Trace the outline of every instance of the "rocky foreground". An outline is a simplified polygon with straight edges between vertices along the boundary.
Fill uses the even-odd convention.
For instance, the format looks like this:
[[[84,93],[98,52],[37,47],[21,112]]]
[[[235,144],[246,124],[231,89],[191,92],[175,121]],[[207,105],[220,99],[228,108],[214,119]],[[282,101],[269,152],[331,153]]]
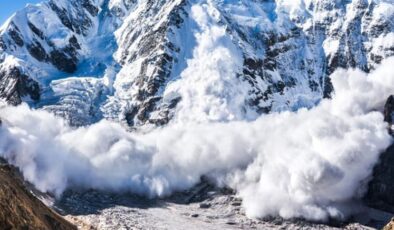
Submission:
[[[189,191],[175,194],[168,198],[151,200],[131,194],[114,194],[91,190],[87,191],[67,191],[60,200],[55,202],[52,206],[80,229],[186,229],[245,229],[380,229],[389,221],[393,214],[366,207],[360,207],[360,214],[351,221],[347,222],[340,222],[332,221],[326,224],[310,223],[299,219],[287,220],[271,217],[260,220],[247,219],[241,206],[241,202],[231,190],[217,188],[205,180],[204,181]],[[29,185],[22,181],[15,169],[3,163],[0,167],[0,229],[77,229],[41,202],[29,188]],[[392,229],[393,223],[389,223],[385,229]]]
[[[77,229],[77,228],[65,220],[59,215],[46,206],[28,190],[25,183],[14,168],[0,162],[0,229],[49,229],[68,230]]]
[[[213,186],[208,180],[203,179],[201,183],[190,190],[175,194],[170,197],[162,199],[149,199],[131,194],[116,194],[92,190],[84,191],[67,191],[58,201],[50,202],[50,206],[62,214],[67,221],[53,211],[37,198],[45,197],[36,192],[31,186],[22,180],[20,174],[12,167],[3,162],[0,167],[0,229],[77,229],[138,229],[198,229],[382,229],[389,230],[393,229],[393,221],[384,227],[394,215],[390,192],[392,188],[391,183],[387,179],[392,171],[389,164],[385,160],[393,158],[393,145],[382,156],[381,163],[375,168],[374,177],[370,184],[366,199],[369,207],[361,206],[357,207],[361,212],[352,219],[345,222],[331,221],[325,224],[313,223],[298,219],[286,220],[274,217],[257,220],[247,218],[241,205],[241,200],[230,190]]]
[[[61,209],[66,218],[82,229],[209,229],[213,230],[224,229],[344,229],[382,229],[394,214],[366,207],[360,206],[360,213],[351,220],[346,222],[330,221],[326,223],[313,223],[298,219],[285,220],[277,217],[269,217],[257,220],[247,218],[241,205],[241,200],[231,191],[214,187],[205,181],[188,191],[176,194],[168,198],[151,200],[134,195],[128,194],[121,195],[101,192],[92,190],[83,192],[69,191],[54,205],[59,209]]]

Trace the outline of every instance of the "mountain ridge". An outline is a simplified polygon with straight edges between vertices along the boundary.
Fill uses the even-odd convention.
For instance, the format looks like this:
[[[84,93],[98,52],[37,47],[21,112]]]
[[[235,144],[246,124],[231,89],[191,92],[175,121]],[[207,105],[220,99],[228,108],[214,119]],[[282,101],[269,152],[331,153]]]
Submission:
[[[163,125],[173,120],[189,119],[199,122],[211,121],[252,120],[262,113],[312,107],[324,97],[328,97],[332,91],[328,75],[338,68],[359,68],[365,71],[371,70],[385,58],[394,55],[393,35],[394,25],[390,19],[394,14],[394,7],[391,0],[316,1],[298,1],[291,4],[285,1],[201,1],[171,0],[159,2],[149,1],[106,1],[98,0],[70,1],[52,0],[38,5],[30,5],[15,15],[2,26],[0,34],[1,79],[0,96],[7,99],[11,104],[18,104],[24,101],[34,107],[46,109],[66,118],[74,125],[84,125],[106,118],[134,127]],[[216,66],[223,64],[223,69],[228,69],[226,61],[242,62],[242,65],[227,71],[209,71],[209,66],[196,66],[207,71],[188,71],[203,58],[214,57],[215,48],[211,45],[217,46],[218,58],[211,61]],[[191,104],[186,95],[194,95],[193,101],[204,101],[207,105]],[[233,50],[221,49],[221,42],[225,42]],[[212,36],[215,32],[216,40],[203,40],[204,36]],[[195,117],[190,117],[189,107],[194,108]],[[229,56],[220,57],[220,52],[228,52]],[[216,85],[218,89],[213,89],[208,85]]]

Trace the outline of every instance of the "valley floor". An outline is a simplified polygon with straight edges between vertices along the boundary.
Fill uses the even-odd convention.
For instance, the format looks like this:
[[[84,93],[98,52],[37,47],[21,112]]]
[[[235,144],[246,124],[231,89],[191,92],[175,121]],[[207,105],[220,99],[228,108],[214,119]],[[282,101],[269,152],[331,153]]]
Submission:
[[[1,230],[6,223],[17,228],[23,223],[30,228],[55,229],[74,229],[36,198],[40,199],[46,204],[52,207],[80,229],[191,229],[206,229],[210,230],[229,229],[368,229],[382,229],[384,225],[388,223],[393,214],[366,207],[361,214],[353,222],[345,223],[333,222],[329,224],[318,224],[295,219],[291,220],[285,220],[278,218],[266,218],[262,220],[255,220],[247,218],[241,205],[241,201],[231,190],[218,188],[205,181],[188,191],[177,193],[165,199],[149,199],[131,194],[120,194],[106,193],[93,190],[83,191],[67,191],[60,200],[55,201],[48,195],[39,193],[30,185],[22,181],[19,173],[4,162],[0,164],[0,208],[0,216]]]
[[[70,191],[59,201],[55,205],[65,216],[71,222],[83,229],[209,229],[213,230],[226,229],[380,229],[389,222],[393,214],[367,208],[360,215],[353,223],[345,223],[315,224],[300,220],[285,220],[277,218],[267,218],[263,220],[253,220],[246,217],[240,201],[230,190],[216,188],[206,183],[201,183],[190,191],[175,194],[171,197],[164,199],[157,199],[151,200],[134,195],[116,195],[94,191],[80,192]]]

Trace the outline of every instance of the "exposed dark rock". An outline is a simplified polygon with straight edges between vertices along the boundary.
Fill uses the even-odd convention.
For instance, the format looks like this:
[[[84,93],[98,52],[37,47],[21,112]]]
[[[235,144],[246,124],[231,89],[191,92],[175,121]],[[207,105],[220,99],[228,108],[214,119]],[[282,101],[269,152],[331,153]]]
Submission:
[[[71,73],[75,72],[77,68],[77,63],[76,58],[71,57],[64,52],[57,50],[53,50],[50,54],[50,59],[54,66],[58,69],[64,72]]]
[[[146,57],[142,64],[134,84],[140,89],[135,96],[136,98],[136,104],[133,109],[125,114],[126,119],[128,124],[134,124],[136,120],[141,124],[149,123],[159,125],[164,125],[168,123],[170,119],[169,107],[174,108],[180,99],[175,100],[167,104],[160,104],[162,97],[158,94],[163,88],[170,77],[173,65],[176,63],[177,54],[180,49],[177,45],[173,43],[166,38],[166,34],[172,32],[174,26],[179,28],[183,22],[187,13],[184,8],[187,1],[182,1],[171,9],[167,19],[156,29],[148,28],[147,31],[131,31],[134,32],[126,35],[128,46],[131,46],[134,42],[138,42],[138,49],[131,55],[127,49],[122,53],[121,62],[122,65],[135,61],[137,58]],[[147,3],[149,7],[142,13],[145,15],[152,15],[159,11],[164,2],[156,2],[152,1]],[[158,111],[159,117],[151,117],[152,111]],[[147,74],[150,68],[154,69],[152,73]],[[167,50],[174,53],[166,52],[162,53],[161,50]],[[138,41],[136,38],[143,37]]]
[[[201,203],[199,207],[203,209],[206,209],[211,207],[211,204],[207,203]]]
[[[384,112],[384,121],[388,122],[389,124],[393,124],[394,118],[394,95],[391,95],[387,100],[385,105]]]
[[[74,36],[72,36],[69,40],[70,47],[75,48],[73,49],[77,50],[81,49],[80,44],[78,42],[77,38]]]
[[[83,0],[82,2],[82,6],[94,17],[98,15],[99,9],[92,4],[90,0]]]
[[[334,72],[336,69],[341,68],[346,68],[347,66],[346,62],[347,63],[346,59],[342,53],[341,52],[337,52],[332,56],[328,56],[327,59],[328,61],[327,66],[328,64],[327,73],[328,75]]]
[[[72,31],[74,31],[74,29],[72,25],[72,23],[70,19],[67,14],[67,11],[64,9],[59,8],[56,3],[52,0],[49,3],[50,6],[54,12],[56,12],[59,18],[63,25],[64,25]]]
[[[14,24],[12,22],[11,26],[13,27],[9,30],[9,34],[14,41],[18,46],[22,47],[24,44],[23,38],[21,36],[19,28]]]
[[[36,59],[42,62],[47,60],[47,54],[45,50],[42,46],[38,41],[34,41],[34,43],[27,46],[27,48],[30,54]]]
[[[44,33],[39,29],[32,23],[29,21],[28,20],[28,25],[31,30],[32,32],[33,30],[33,33],[37,35],[39,38],[44,39]]]
[[[233,220],[230,220],[225,223],[228,225],[237,225],[237,222]]]
[[[129,111],[125,113],[125,119],[128,125],[132,127],[133,125],[134,127],[134,118],[137,114],[138,112],[138,108],[135,108],[135,107]]]
[[[0,97],[5,99],[11,104],[16,105],[22,103],[22,97],[26,96],[30,96],[31,99],[37,101],[40,99],[40,89],[39,84],[28,76],[22,73],[19,69],[14,67],[14,68],[8,71],[4,72],[0,72]]]
[[[4,42],[3,40],[4,39],[0,37],[0,50],[5,50],[7,47]]]
[[[87,15],[90,14],[94,17],[98,15],[98,8],[93,5],[90,0],[77,1],[71,2],[75,7],[76,12],[72,13],[63,8],[59,7],[55,0],[50,0],[49,5],[52,9],[57,15],[62,23],[64,25],[72,31],[78,34],[86,35],[92,23],[91,18]],[[88,10],[88,14],[84,13],[84,9]]]
[[[357,67],[367,72],[373,69],[386,58],[394,55],[394,47],[385,44],[379,45],[375,40],[392,32],[394,26],[389,19],[377,17],[376,9],[381,3],[364,1],[332,1],[322,0],[305,3],[308,12],[299,15],[276,11],[281,4],[273,0],[257,1],[265,6],[260,10],[271,12],[267,15],[267,26],[263,28],[243,23],[236,19],[236,15],[218,3],[219,25],[225,27],[228,37],[242,54],[243,60],[243,69],[234,76],[249,84],[248,91],[243,110],[261,113],[269,113],[273,111],[294,110],[303,107],[311,107],[323,97],[328,98],[333,90],[329,75],[338,68]],[[136,0],[120,1],[116,4],[109,4],[111,1],[73,0],[62,2],[50,0],[42,6],[49,8],[60,19],[59,29],[65,30],[63,40],[69,38],[68,45],[60,45],[47,35],[39,20],[12,20],[0,38],[0,50],[11,56],[31,56],[41,62],[51,64],[59,70],[68,73],[75,73],[78,64],[95,59],[94,48],[85,42],[93,40],[89,37],[98,35],[97,39],[108,39],[111,49],[105,52],[112,53],[117,50],[116,61],[120,69],[139,62],[140,69],[133,69],[132,76],[118,87],[120,96],[125,91],[134,92],[129,95],[118,99],[127,101],[121,105],[107,104],[108,110],[103,111],[106,117],[110,117],[116,120],[125,118],[129,126],[140,126],[146,124],[166,125],[174,115],[176,103],[172,105],[163,97],[167,84],[179,76],[175,76],[187,66],[187,60],[193,55],[188,44],[183,44],[185,35],[192,37],[193,30],[185,34],[183,26],[189,27],[190,1],[144,1],[140,3]],[[112,27],[121,31],[121,38],[116,42],[101,33]],[[133,12],[130,8],[136,4],[141,4],[141,11],[129,20],[123,20]],[[25,69],[41,68],[37,62],[30,63],[26,61],[20,65]],[[328,40],[333,43],[332,49],[326,50],[324,46]],[[91,57],[86,56],[81,47],[92,53]],[[43,87],[50,88],[49,81],[43,80]],[[101,68],[96,68],[92,65],[95,74],[100,72]],[[283,20],[276,20],[279,14],[284,15]],[[77,104],[88,107],[82,100]],[[53,101],[67,101],[62,97]],[[306,22],[313,20],[313,26]],[[30,30],[26,34],[22,29]],[[66,78],[70,76],[58,73]],[[107,16],[113,19],[106,21]],[[103,70],[109,65],[104,64]],[[94,63],[98,66],[102,63]]]
[[[242,201],[236,201],[231,204],[233,206],[241,206],[242,205]]]
[[[334,89],[332,84],[331,79],[330,77],[326,77],[324,84],[323,97],[326,98],[331,98],[331,95]]]
[[[139,113],[138,111],[137,117],[139,120],[144,122],[148,121],[150,112],[154,110],[157,101],[158,102],[160,99],[161,98],[153,97],[144,102],[140,108]]]
[[[76,71],[77,69],[78,58],[77,57],[78,53],[77,50],[81,49],[81,48],[76,37],[72,36],[69,40],[69,44],[65,47],[59,50],[57,49],[53,50],[50,54],[50,60],[53,65],[58,69],[61,71],[68,73],[72,73]]]
[[[381,155],[379,163],[375,166],[373,174],[372,179],[369,184],[367,193],[365,197],[366,201],[372,206],[391,212],[394,212],[394,185],[393,181],[394,175],[394,145],[392,145]]]
[[[366,201],[372,205],[385,210],[392,212],[394,212],[394,160],[394,144],[392,144],[385,152],[381,154],[380,158],[379,163],[375,166],[372,179],[369,184],[367,193],[365,197]],[[394,107],[394,97],[392,94],[387,100],[384,110],[384,120],[391,125],[393,123]]]

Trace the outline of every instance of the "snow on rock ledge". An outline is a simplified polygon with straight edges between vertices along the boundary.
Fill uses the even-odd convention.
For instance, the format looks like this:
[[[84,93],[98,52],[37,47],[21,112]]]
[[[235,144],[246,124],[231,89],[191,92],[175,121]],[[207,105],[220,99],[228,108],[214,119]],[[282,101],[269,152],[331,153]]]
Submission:
[[[324,97],[329,97],[332,90],[329,75],[336,69],[354,67],[368,72],[373,69],[384,59],[394,54],[394,24],[391,20],[394,16],[394,3],[390,0],[350,0],[346,1],[310,0],[286,1],[281,0],[255,1],[181,0],[152,1],[120,0],[51,0],[40,4],[28,6],[11,17],[0,29],[0,73],[1,79],[0,96],[15,104],[26,101],[35,107],[48,109],[67,118],[72,124],[79,125],[92,123],[103,118],[117,121],[134,127],[166,124],[172,120],[186,117],[195,122],[242,120],[254,120],[259,114],[273,111],[296,110],[302,107],[312,107]],[[26,80],[17,80],[20,76],[9,74],[16,68]],[[72,85],[72,89],[55,87],[60,79],[63,85]],[[185,113],[184,106],[192,106],[196,114]],[[31,82],[21,91],[16,82]],[[199,7],[207,12],[203,14],[192,13]],[[220,66],[232,66],[224,71],[219,71]],[[223,48],[231,51],[220,56]],[[234,92],[242,92],[240,97],[235,97]],[[19,60],[11,64],[6,60]],[[214,33],[221,31],[220,38]],[[196,104],[188,103],[192,99]]]

